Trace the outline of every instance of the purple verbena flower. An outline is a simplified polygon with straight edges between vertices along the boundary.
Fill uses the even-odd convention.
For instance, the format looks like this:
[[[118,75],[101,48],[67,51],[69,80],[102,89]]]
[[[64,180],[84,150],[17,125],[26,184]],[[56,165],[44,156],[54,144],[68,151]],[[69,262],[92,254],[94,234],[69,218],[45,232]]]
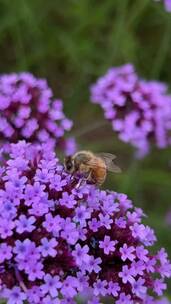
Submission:
[[[104,296],[107,294],[107,288],[106,290],[107,282],[106,280],[99,280],[101,279],[97,280],[97,282],[95,282],[93,286],[94,288],[94,295],[97,296],[99,295]]]
[[[25,269],[27,270],[25,270],[28,275],[29,280],[31,281],[35,281],[37,279],[42,279],[44,275],[43,266],[43,264],[39,262],[37,262],[37,263],[33,261],[34,262],[28,263],[28,267]]]
[[[16,220],[16,231],[20,234],[21,234],[25,231],[30,232],[34,230],[35,228],[34,224],[36,220],[37,219],[33,216],[31,216],[27,218],[26,217],[25,215],[20,215],[18,220]]]
[[[64,139],[65,132],[70,130],[72,126],[72,121],[65,117],[63,110],[63,102],[58,99],[54,99],[52,91],[49,87],[45,79],[39,79],[29,73],[24,72],[16,74],[16,73],[1,75],[0,78],[0,129],[1,143],[8,145],[9,142],[17,142],[18,140],[25,139],[31,142],[39,143],[48,142],[64,150],[67,155],[74,154],[76,146],[74,138]]]
[[[127,261],[125,260],[127,259],[131,261],[133,261],[135,258],[135,254],[133,253],[135,250],[135,248],[133,246],[129,247],[128,248],[127,244],[124,244],[123,247],[120,248],[121,258],[123,261]]]
[[[127,264],[126,266],[125,264],[122,268],[122,270],[123,271],[119,272],[119,277],[123,280],[121,281],[125,284],[128,282],[132,284],[136,281],[135,280],[133,276],[134,276],[134,272],[133,272],[132,268],[128,268]]]
[[[89,273],[93,272],[97,273],[96,274],[100,272],[101,268],[99,265],[102,263],[102,259],[100,257],[96,258],[95,258],[92,256],[91,256],[87,265],[86,264],[86,269]]]
[[[58,294],[58,289],[62,286],[62,282],[61,284],[59,276],[55,276],[53,277],[49,274],[48,274],[44,276],[45,285],[44,283],[41,287],[41,289],[44,294],[48,294],[49,293],[52,297],[56,297]]]
[[[124,142],[129,143],[136,148],[138,157],[142,157],[148,153],[153,142],[156,143],[157,148],[164,148],[171,144],[171,139],[169,134],[171,127],[171,96],[168,94],[166,85],[156,81],[147,81],[140,79],[131,63],[123,66],[110,68],[106,74],[98,79],[96,83],[91,88],[91,99],[93,103],[100,104],[104,112],[105,118],[111,122],[113,130],[117,133],[120,139]],[[171,0],[166,0],[167,9],[171,8]]]
[[[114,283],[113,281],[110,281],[108,285],[108,292],[109,296],[110,294],[114,297],[117,297],[121,289],[118,283]]]
[[[78,244],[75,246],[75,250],[72,252],[74,253],[72,253],[75,258],[76,263],[81,266],[84,263],[88,263],[90,259],[90,256],[88,255],[89,247],[86,245],[83,247],[80,246],[80,244]]]
[[[110,236],[105,236],[104,240],[99,242],[99,247],[103,249],[105,254],[107,254],[107,256],[110,252],[114,252],[115,250],[115,245],[119,242],[117,241],[112,241],[110,240]]]
[[[39,247],[40,252],[44,258],[45,257],[50,256],[55,257],[57,254],[57,250],[55,248],[57,247],[58,243],[55,238],[53,238],[49,240],[46,238],[42,238],[41,241],[41,245]]]
[[[144,298],[146,294],[147,288],[144,284],[145,284],[145,279],[143,279],[140,277],[139,279],[132,284],[132,290],[134,294],[138,297],[143,299]]]
[[[62,295],[69,298],[72,298],[78,293],[77,290],[79,286],[79,283],[77,279],[71,276],[68,276],[63,282],[61,290]]]
[[[106,296],[110,298],[114,298],[114,302],[121,304],[125,303],[152,304],[155,296],[162,295],[166,287],[165,278],[171,277],[171,266],[166,251],[162,248],[156,253],[152,253],[148,248],[155,243],[156,239],[154,232],[151,228],[142,223],[143,211],[135,207],[125,194],[101,190],[95,186],[85,182],[80,185],[80,177],[67,174],[52,150],[48,145],[37,146],[23,142],[11,145],[8,160],[2,157],[3,170],[0,177],[0,285],[2,297],[12,304],[24,304],[24,300],[30,304],[47,304],[51,303],[70,304],[76,303],[76,297],[85,291],[90,290],[92,298],[88,298],[89,303],[103,303],[100,297]]]
[[[100,225],[99,220],[98,222],[96,218],[92,218],[91,222],[90,220],[89,223],[89,227],[93,232],[97,232],[99,228]]]

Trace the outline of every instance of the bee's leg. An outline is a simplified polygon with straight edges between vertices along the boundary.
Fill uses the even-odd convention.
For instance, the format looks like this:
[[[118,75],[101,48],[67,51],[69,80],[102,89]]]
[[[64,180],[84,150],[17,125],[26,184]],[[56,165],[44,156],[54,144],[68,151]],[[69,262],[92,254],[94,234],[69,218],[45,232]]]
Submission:
[[[86,180],[92,184],[96,184],[97,183],[96,180],[93,175],[93,170],[90,170],[88,175],[86,179]]]
[[[76,190],[77,189],[81,186],[84,181],[84,177],[80,178],[80,179],[77,184],[76,186]]]
[[[74,179],[74,173],[69,174],[71,175],[71,179]]]
[[[81,186],[82,180],[80,180],[75,187],[77,189]]]
[[[77,189],[86,182],[86,181],[85,177],[84,177],[80,179],[76,186],[76,190]]]
[[[86,176],[85,176],[81,179],[80,180],[76,186],[76,188],[78,188],[82,185],[86,183],[86,181],[92,181],[91,175],[92,173],[91,169],[89,172],[87,172]]]
[[[89,181],[94,184],[97,184],[97,180],[95,174],[94,175],[94,170],[91,170],[91,173]]]
[[[87,177],[86,178],[87,181],[92,181],[92,170],[90,170]]]

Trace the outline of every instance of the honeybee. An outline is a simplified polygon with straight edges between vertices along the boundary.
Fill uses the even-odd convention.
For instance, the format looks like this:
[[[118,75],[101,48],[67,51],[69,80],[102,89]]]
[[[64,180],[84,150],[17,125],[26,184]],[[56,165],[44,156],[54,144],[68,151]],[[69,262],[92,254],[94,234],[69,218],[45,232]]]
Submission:
[[[99,185],[99,186],[103,184],[105,180],[107,175],[107,171],[115,172],[116,173],[120,173],[121,169],[116,165],[113,162],[116,157],[115,155],[108,153],[100,153],[96,154],[90,151],[77,151],[73,156],[69,156],[65,158],[64,163],[65,168],[67,172],[72,174],[75,173],[79,173],[85,177],[89,182]]]

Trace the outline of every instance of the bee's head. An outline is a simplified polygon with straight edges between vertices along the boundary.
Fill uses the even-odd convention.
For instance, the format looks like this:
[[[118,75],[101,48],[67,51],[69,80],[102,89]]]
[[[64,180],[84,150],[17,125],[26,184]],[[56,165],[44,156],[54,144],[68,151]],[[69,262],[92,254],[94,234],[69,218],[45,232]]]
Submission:
[[[66,158],[65,156],[64,162],[64,166],[67,172],[69,173],[73,173],[74,171],[74,161],[72,157],[71,156],[67,156]]]

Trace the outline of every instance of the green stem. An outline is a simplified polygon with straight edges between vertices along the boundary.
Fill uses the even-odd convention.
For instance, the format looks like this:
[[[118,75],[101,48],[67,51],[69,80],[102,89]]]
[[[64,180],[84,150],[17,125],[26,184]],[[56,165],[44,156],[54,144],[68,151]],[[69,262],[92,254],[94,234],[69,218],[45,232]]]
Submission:
[[[135,3],[132,9],[132,11],[129,19],[128,22],[129,25],[133,25],[135,28],[135,24],[136,26],[137,24],[141,19],[140,18],[141,16],[144,12],[149,2],[149,0],[142,0],[144,1],[137,0],[139,1],[135,1]]]
[[[166,58],[167,55],[169,50],[170,50],[171,44],[170,45],[171,39],[171,26],[170,17],[169,15],[166,21],[165,28],[165,29],[160,42],[158,48],[157,54],[154,60],[152,72],[152,77],[158,78],[160,75],[162,68],[164,65]]]

